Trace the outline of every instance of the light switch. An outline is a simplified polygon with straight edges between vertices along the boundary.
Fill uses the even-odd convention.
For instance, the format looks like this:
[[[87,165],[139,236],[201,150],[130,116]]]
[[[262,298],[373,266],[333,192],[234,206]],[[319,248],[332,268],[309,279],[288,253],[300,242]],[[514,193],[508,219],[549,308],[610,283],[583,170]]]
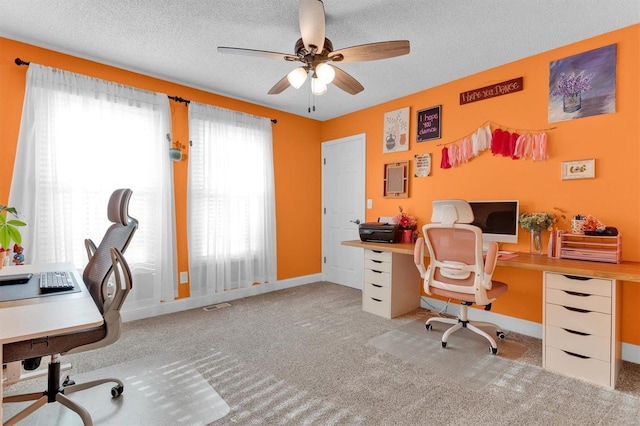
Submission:
[[[183,284],[188,282],[188,272],[186,271],[182,272],[181,271],[179,277],[180,281],[180,284]]]
[[[372,209],[373,205],[373,200],[371,199],[367,199],[367,209]]]

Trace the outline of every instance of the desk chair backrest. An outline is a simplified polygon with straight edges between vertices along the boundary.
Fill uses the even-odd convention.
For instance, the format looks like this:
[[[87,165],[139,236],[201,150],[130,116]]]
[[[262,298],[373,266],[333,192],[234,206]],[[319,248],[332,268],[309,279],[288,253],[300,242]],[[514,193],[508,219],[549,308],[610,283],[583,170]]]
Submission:
[[[480,305],[489,305],[494,299],[488,298],[487,293],[492,287],[492,275],[497,259],[497,243],[491,243],[485,259],[483,259],[483,242],[481,229],[473,225],[474,216],[469,204],[463,200],[438,200],[433,202],[432,223],[423,226],[424,241],[427,246],[430,258],[430,264],[426,272],[422,266],[423,244],[416,244],[415,257],[415,262],[424,280],[424,289],[427,294],[432,295],[432,288],[439,289],[438,294],[457,299],[461,293],[475,296],[473,303]]]
[[[132,191],[128,189],[118,189],[111,195],[108,205],[108,219],[113,223],[107,230],[98,247],[90,240],[85,240],[85,244],[89,258],[89,261],[83,272],[83,279],[98,308],[104,315],[106,307],[115,302],[121,306],[127,294],[122,295],[122,300],[112,300],[107,292],[108,282],[113,270],[113,261],[111,249],[115,247],[122,255],[129,244],[138,226],[138,221],[128,216],[128,206]],[[120,306],[113,306],[119,310]]]

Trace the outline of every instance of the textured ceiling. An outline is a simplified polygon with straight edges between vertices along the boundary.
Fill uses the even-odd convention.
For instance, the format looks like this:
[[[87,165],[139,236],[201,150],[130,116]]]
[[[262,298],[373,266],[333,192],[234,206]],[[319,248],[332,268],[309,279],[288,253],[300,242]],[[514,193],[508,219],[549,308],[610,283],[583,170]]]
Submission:
[[[325,0],[326,33],[336,49],[386,40],[409,39],[412,53],[401,57],[371,62],[342,64],[342,68],[363,84],[365,90],[356,96],[350,95],[331,85],[327,93],[310,100],[308,83],[298,90],[289,88],[279,95],[267,95],[269,89],[297,65],[285,61],[217,53],[217,45],[292,53],[299,35],[298,0],[108,0],[0,0],[0,36],[36,45],[208,91],[322,121],[423,90],[506,63],[640,22],[640,0]],[[316,111],[308,113],[309,103],[315,102]]]

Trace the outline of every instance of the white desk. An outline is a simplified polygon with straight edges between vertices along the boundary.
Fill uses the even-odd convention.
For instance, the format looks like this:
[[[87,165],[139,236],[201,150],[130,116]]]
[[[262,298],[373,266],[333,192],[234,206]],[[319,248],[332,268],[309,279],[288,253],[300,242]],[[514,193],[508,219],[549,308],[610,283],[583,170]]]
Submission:
[[[30,272],[34,274],[45,271],[73,271],[77,282],[82,288],[81,292],[5,302],[0,302],[0,365],[2,365],[2,344],[7,343],[96,327],[103,323],[103,318],[79,275],[71,263],[59,263],[57,264],[10,266],[0,269],[0,275],[7,275]],[[0,402],[2,399],[2,386],[0,386]],[[0,420],[2,417],[2,408],[0,404]]]

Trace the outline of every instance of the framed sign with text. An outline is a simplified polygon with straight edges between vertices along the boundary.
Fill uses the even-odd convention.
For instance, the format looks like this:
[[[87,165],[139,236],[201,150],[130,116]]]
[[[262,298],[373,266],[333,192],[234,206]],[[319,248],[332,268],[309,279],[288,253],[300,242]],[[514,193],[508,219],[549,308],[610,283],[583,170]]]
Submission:
[[[441,105],[421,110],[417,112],[417,142],[422,142],[441,138]]]

